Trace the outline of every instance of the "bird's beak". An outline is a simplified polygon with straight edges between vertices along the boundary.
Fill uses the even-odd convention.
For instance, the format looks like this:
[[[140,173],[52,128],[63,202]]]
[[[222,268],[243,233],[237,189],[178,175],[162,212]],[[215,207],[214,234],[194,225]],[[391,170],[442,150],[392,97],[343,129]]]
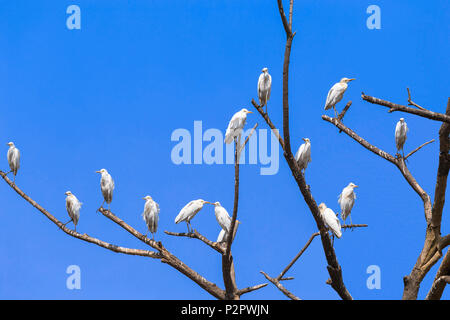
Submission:
[[[353,81],[357,79],[355,78],[351,78],[353,79],[349,79],[349,81]]]
[[[305,138],[302,138],[302,140],[306,142]]]
[[[360,186],[356,185],[353,187],[356,188]]]
[[[254,113],[252,111],[248,111],[247,113]]]
[[[144,197],[141,199],[146,200],[146,198]]]
[[[102,173],[100,171],[96,171],[96,173]]]
[[[204,202],[204,203],[213,204],[211,202],[205,201]]]

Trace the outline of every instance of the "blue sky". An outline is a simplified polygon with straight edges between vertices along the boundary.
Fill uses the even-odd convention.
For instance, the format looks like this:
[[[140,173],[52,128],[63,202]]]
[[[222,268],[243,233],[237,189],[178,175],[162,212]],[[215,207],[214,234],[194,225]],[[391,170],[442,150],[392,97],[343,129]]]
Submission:
[[[162,230],[185,231],[185,225],[174,225],[174,217],[189,200],[200,198],[220,202],[231,213],[233,204],[234,170],[232,165],[176,165],[171,162],[172,132],[179,127],[192,131],[195,120],[202,120],[204,130],[215,127],[224,131],[232,115],[256,97],[256,83],[262,67],[268,67],[273,79],[269,112],[274,123],[281,128],[282,70],[285,36],[275,1],[188,1],[3,1],[0,12],[0,140],[4,154],[0,167],[7,170],[5,142],[14,141],[22,154],[22,165],[17,180],[18,186],[63,222],[67,221],[64,191],[71,190],[83,203],[78,231],[120,245],[143,249],[144,245],[95,211],[102,201],[96,169],[107,168],[117,183],[111,210],[140,231],[146,231],[141,216],[144,195],[149,194],[161,205],[159,238],[169,250],[201,274],[223,288],[220,256],[198,241],[167,237]],[[369,228],[347,232],[334,244],[346,285],[355,299],[399,299],[403,289],[402,277],[410,273],[424,242],[425,222],[422,203],[393,165],[374,155],[321,119],[328,89],[342,77],[355,77],[338,108],[350,99],[354,102],[344,122],[367,140],[390,153],[395,153],[394,125],[402,115],[411,129],[405,148],[406,153],[429,139],[437,139],[440,123],[398,113],[388,114],[386,109],[360,101],[360,92],[406,104],[406,87],[411,88],[414,101],[436,112],[444,112],[449,91],[449,1],[355,1],[308,0],[295,3],[294,28],[297,32],[292,49],[290,75],[291,137],[294,150],[305,136],[312,140],[312,161],[305,175],[316,200],[338,211],[337,195],[351,181],[359,185],[352,222],[369,224]],[[213,298],[187,278],[157,260],[117,254],[67,236],[2,182],[0,186],[0,299],[208,299]],[[260,269],[276,276],[316,230],[315,224],[280,153],[280,169],[277,175],[260,175],[260,165],[242,165],[239,211],[240,229],[233,247],[239,288],[264,282]],[[328,278],[325,257],[318,238],[288,274],[297,277],[285,286],[303,299],[338,299],[337,295],[325,282]],[[431,144],[410,158],[409,167],[422,187],[433,196],[438,160],[438,143]],[[210,206],[199,213],[193,221],[194,228],[213,240],[220,230]],[[81,7],[81,30],[66,29],[66,8],[73,3]],[[366,8],[373,3],[381,7],[382,30],[368,30]],[[81,290],[66,289],[66,267],[77,264],[81,269]],[[381,290],[367,290],[367,266],[378,265],[381,269]],[[250,299],[285,299],[277,289],[271,286],[242,297]],[[436,265],[422,284],[419,297],[424,298],[436,271]],[[260,128],[268,129],[258,113],[248,117],[248,128],[259,122]],[[449,233],[448,210],[444,208],[443,233]]]

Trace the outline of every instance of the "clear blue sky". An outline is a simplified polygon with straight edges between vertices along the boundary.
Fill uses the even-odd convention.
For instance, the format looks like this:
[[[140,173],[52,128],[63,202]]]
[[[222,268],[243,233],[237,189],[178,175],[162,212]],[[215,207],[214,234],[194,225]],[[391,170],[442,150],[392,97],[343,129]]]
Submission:
[[[200,242],[165,236],[162,230],[185,231],[185,225],[174,225],[174,217],[189,200],[200,198],[219,202],[231,212],[233,204],[233,165],[174,165],[169,157],[174,146],[170,136],[177,127],[192,131],[194,120],[203,120],[203,128],[225,129],[230,117],[256,97],[256,83],[262,67],[268,67],[274,81],[269,109],[273,122],[281,128],[281,80],[285,37],[275,0],[229,1],[83,1],[0,1],[0,15],[0,121],[1,169],[7,170],[5,142],[14,141],[22,152],[22,165],[17,180],[18,186],[62,221],[67,221],[64,191],[71,190],[83,203],[78,231],[121,245],[145,249],[144,245],[95,211],[102,201],[96,169],[107,168],[117,182],[112,211],[142,232],[146,231],[141,216],[144,195],[149,194],[161,205],[160,225],[157,237],[165,246],[203,276],[223,287],[220,256]],[[369,224],[369,228],[347,232],[334,244],[348,290],[357,299],[400,299],[403,288],[402,277],[410,272],[424,243],[425,223],[422,203],[393,165],[374,155],[321,119],[327,91],[342,77],[355,77],[339,108],[349,100],[354,102],[344,122],[366,139],[390,153],[395,153],[394,125],[402,115],[410,127],[406,152],[437,136],[440,123],[398,113],[388,114],[386,109],[360,101],[360,92],[406,104],[406,86],[412,89],[414,101],[432,110],[444,113],[449,91],[449,1],[443,0],[355,1],[308,0],[295,3],[294,28],[297,32],[292,49],[290,74],[291,134],[293,148],[297,148],[303,136],[311,138],[313,160],[305,175],[315,198],[338,212],[337,195],[351,181],[359,185],[352,222]],[[0,299],[208,299],[213,298],[186,277],[156,260],[117,254],[68,236],[0,181]],[[317,229],[280,152],[280,169],[277,175],[261,176],[259,165],[242,165],[239,217],[242,222],[233,249],[239,288],[264,282],[260,269],[276,276]],[[336,293],[324,283],[328,278],[325,257],[318,238],[289,273],[297,278],[285,286],[304,299],[338,299]],[[433,196],[438,160],[438,142],[421,150],[410,159],[408,166],[424,189]],[[192,225],[205,235],[214,240],[220,229],[210,206],[198,214]],[[82,273],[81,290],[66,289],[66,267],[79,264]],[[382,30],[368,30],[366,8],[373,3],[381,6]],[[81,30],[66,29],[66,8],[73,3],[81,7]],[[367,269],[371,265],[381,266],[381,290],[366,289]],[[259,299],[285,299],[277,289],[273,285],[243,297]],[[436,271],[436,265],[421,286],[420,299],[426,294]],[[258,113],[248,116],[248,128],[258,122],[261,128],[268,128]],[[444,211],[443,233],[450,233],[447,206]]]

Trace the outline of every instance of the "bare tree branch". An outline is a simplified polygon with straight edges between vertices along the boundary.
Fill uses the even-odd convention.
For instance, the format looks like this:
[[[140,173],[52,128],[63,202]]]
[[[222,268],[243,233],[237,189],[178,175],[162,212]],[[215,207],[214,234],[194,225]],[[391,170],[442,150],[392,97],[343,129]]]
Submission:
[[[390,108],[389,112],[399,111],[417,115],[426,118],[437,121],[445,122],[450,123],[450,116],[443,114],[427,110],[417,109],[398,104],[393,103],[388,101],[365,95],[366,94],[362,93],[362,99],[373,104],[384,106]]]
[[[178,233],[167,231],[163,231],[168,235],[180,237],[185,237],[195,239],[197,239],[203,242],[213,249],[221,254],[224,254],[225,252],[220,243],[214,242],[208,239],[202,235],[196,230],[192,231],[194,232],[186,233]]]
[[[261,284],[245,288],[238,290],[237,294],[240,296],[247,293],[255,291],[267,286],[269,284],[265,283],[262,283],[264,284]]]
[[[214,284],[203,277],[186,265],[162,246],[161,242],[156,242],[146,237],[127,224],[109,211],[102,208],[99,210],[103,215],[116,223],[140,240],[159,251],[160,252],[156,252],[145,250],[125,248],[91,237],[86,234],[81,234],[68,228],[40,205],[21,190],[8,178],[4,172],[0,171],[0,175],[11,188],[15,191],[25,200],[42,213],[63,231],[67,234],[75,238],[92,243],[109,250],[120,253],[132,255],[138,255],[158,259],[176,269],[185,275],[213,296],[219,299],[225,299],[225,292]]]
[[[280,281],[286,273],[295,263],[301,256],[306,250],[312,242],[314,238],[320,234],[321,233],[317,232],[313,234],[305,245],[300,251],[294,258],[279,275],[276,279],[278,281]]]
[[[443,276],[447,276],[450,275],[450,249],[446,254],[438,270],[431,288],[430,289],[425,299],[428,300],[439,300],[441,297],[447,283],[441,279]]]
[[[282,1],[283,0],[277,0],[279,10],[282,21],[287,37],[288,38],[292,36],[292,31],[289,25],[283,8]]]
[[[435,140],[436,139],[432,139],[432,140],[425,143],[418,147],[412,151],[406,156],[405,157],[404,159],[406,160],[407,159],[419,150],[425,146],[429,144],[434,142]]]
[[[408,96],[408,101],[409,105],[412,105],[422,110],[426,110],[426,109],[415,103],[411,100],[411,95],[410,90],[411,89],[407,88]]]
[[[285,150],[284,142],[282,137],[280,136],[279,131],[272,122],[270,118],[256,102],[255,102],[253,98],[251,102],[255,108],[261,115],[271,129],[273,133],[277,138],[283,150]]]
[[[271,277],[263,271],[260,271],[260,273],[264,275],[268,281],[272,282],[279,290],[289,298],[292,300],[302,300],[293,294],[288,290],[276,279]]]

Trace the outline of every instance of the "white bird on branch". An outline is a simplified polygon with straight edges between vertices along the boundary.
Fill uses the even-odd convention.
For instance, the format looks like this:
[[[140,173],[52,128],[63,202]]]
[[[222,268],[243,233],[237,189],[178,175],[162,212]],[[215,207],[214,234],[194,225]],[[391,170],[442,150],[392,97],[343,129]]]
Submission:
[[[80,215],[80,211],[82,204],[70,190],[65,193],[66,197],[66,207],[68,214],[71,219],[66,223],[63,226],[71,222],[73,222],[75,227],[74,229],[76,233],[76,227],[78,223]]]
[[[235,138],[239,142],[241,137],[242,131],[247,119],[247,114],[252,113],[254,113],[244,108],[238,112],[234,114],[228,125],[225,136],[225,143],[228,144],[232,142]]]
[[[232,220],[225,208],[223,208],[219,202],[212,203],[215,207],[214,212],[215,210],[215,214],[217,221],[223,230],[227,233],[228,233],[231,227],[231,220]]]
[[[405,121],[404,118],[400,118],[400,119],[397,123],[395,130],[395,136],[396,146],[398,151],[402,150],[402,154],[404,158],[404,153],[403,149],[405,142],[407,138],[407,133],[409,130]]]
[[[221,229],[221,230],[216,241],[216,242],[220,243],[221,242],[227,242],[228,240],[228,233],[223,229]],[[238,227],[241,222],[238,220],[236,220],[236,224],[235,231],[233,236],[233,240],[234,242],[234,238],[237,232]]]
[[[338,203],[340,204],[341,210],[341,217],[345,224],[346,217],[350,216],[350,222],[352,225],[351,212],[352,208],[353,208],[356,197],[356,195],[353,189],[358,187],[358,186],[351,182],[348,186],[343,189],[341,194],[339,196]]]
[[[266,106],[266,114],[267,112],[267,103],[270,98],[271,90],[272,79],[270,74],[268,72],[268,68],[263,68],[258,80],[258,84],[257,88],[260,105],[262,107]]]
[[[188,233],[190,233],[191,232],[190,227],[190,222],[195,216],[203,207],[205,203],[211,204],[211,202],[206,201],[202,199],[197,199],[199,200],[195,200],[191,201],[183,207],[175,219],[175,223],[177,224],[180,222],[184,221],[187,223]]]
[[[309,162],[311,162],[311,144],[309,139],[307,138],[303,138],[304,142],[299,148],[295,156],[295,160],[296,160],[300,170],[306,170],[307,167]]]
[[[111,176],[106,169],[102,169],[98,171],[95,172],[101,174],[101,182],[100,180],[101,187],[101,191],[103,195],[104,199],[104,201],[101,206],[102,208],[105,202],[108,204],[108,209],[110,212],[110,203],[112,202],[113,196],[113,192],[115,185],[113,180]]]
[[[7,153],[7,159],[9,164],[10,170],[7,174],[8,174],[12,172],[14,176],[13,183],[15,183],[15,179],[19,168],[20,168],[20,152],[18,148],[16,148],[13,142],[9,142],[7,145],[9,146],[9,149]]]
[[[340,221],[339,220],[335,213],[323,203],[321,203],[318,208],[321,216],[325,224],[332,232],[337,238],[341,238],[342,234]]]
[[[335,106],[336,104],[342,100],[344,94],[348,87],[348,82],[349,82],[357,79],[354,78],[350,79],[344,77],[329,90],[324,110],[330,110],[328,109],[333,108],[335,112],[335,116],[337,117],[337,112]]]
[[[154,241],[154,235],[157,231],[159,216],[160,209],[158,203],[157,203],[153,200],[151,196],[148,195],[142,199],[146,200],[144,207],[144,210],[142,214],[144,220],[148,228],[148,229],[152,234],[152,238]]]

